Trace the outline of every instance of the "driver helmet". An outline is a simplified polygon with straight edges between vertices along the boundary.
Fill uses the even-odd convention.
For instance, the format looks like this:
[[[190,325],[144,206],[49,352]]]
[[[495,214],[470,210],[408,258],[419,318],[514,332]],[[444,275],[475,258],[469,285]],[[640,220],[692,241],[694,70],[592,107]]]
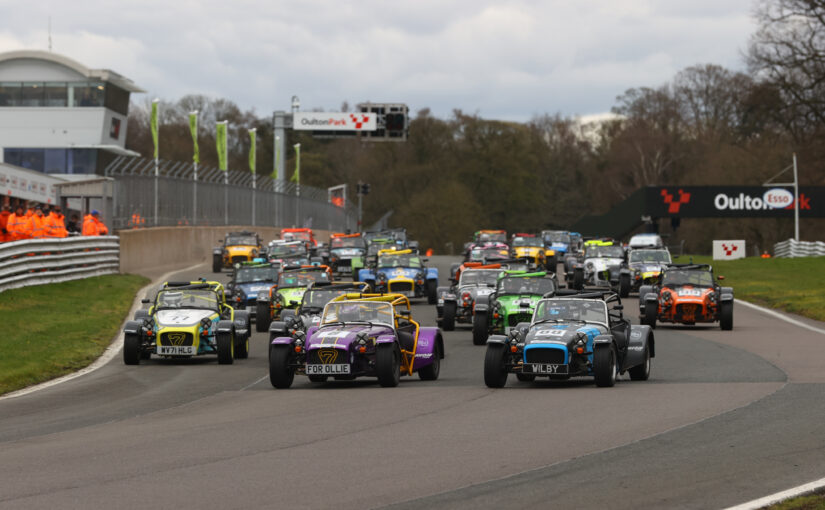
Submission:
[[[162,306],[177,307],[181,306],[183,295],[179,292],[166,292],[162,294]]]

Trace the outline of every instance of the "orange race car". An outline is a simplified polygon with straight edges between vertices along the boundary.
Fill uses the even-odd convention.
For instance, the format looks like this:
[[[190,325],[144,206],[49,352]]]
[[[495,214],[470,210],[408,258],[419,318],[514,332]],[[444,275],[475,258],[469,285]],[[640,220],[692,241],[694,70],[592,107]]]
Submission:
[[[714,279],[711,266],[706,264],[673,264],[664,269],[659,283],[651,286],[641,286],[640,291],[640,313],[642,323],[655,328],[656,321],[692,325],[698,323],[708,323],[719,322],[722,330],[731,330],[733,326],[733,313],[734,295],[732,287],[721,287],[717,282],[725,279],[722,275]]]

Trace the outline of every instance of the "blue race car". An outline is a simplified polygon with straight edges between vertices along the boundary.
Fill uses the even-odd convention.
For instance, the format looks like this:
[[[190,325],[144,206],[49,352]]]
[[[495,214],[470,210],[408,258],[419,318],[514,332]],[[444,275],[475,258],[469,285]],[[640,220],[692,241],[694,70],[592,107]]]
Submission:
[[[618,375],[628,372],[632,380],[648,380],[650,373],[651,358],[655,356],[654,336],[650,327],[645,325],[632,325],[623,317],[620,298],[616,293],[608,291],[582,293],[560,291],[553,297],[542,299],[536,306],[531,322],[518,324],[508,335],[493,335],[488,339],[484,367],[485,384],[493,389],[505,386],[509,373],[515,373],[519,381],[529,382],[538,377],[553,379],[568,379],[572,377],[594,377],[597,386],[610,387],[614,385]]]
[[[278,281],[279,268],[277,264],[263,263],[263,259],[259,261],[239,264],[235,266],[231,281],[227,285],[227,296],[233,307],[237,310],[246,310],[253,319],[256,315],[257,296],[262,291],[266,291]]]
[[[358,280],[369,283],[374,292],[395,293],[401,294],[409,298],[426,296],[429,304],[437,304],[438,268],[428,268],[423,265],[428,259],[422,258],[411,250],[394,250],[390,249],[378,251],[376,266],[359,270]]]

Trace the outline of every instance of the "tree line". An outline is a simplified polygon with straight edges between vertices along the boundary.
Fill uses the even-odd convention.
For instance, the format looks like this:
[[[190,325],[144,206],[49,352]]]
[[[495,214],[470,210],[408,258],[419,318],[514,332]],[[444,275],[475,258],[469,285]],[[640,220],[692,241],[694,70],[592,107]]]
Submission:
[[[371,183],[371,194],[364,199],[364,224],[368,226],[391,209],[390,225],[406,227],[422,245],[443,253],[459,249],[473,231],[480,228],[504,228],[511,232],[570,227],[580,217],[604,213],[640,187],[652,185],[758,185],[789,164],[792,152],[799,155],[801,184],[825,184],[825,0],[775,0],[757,2],[757,27],[746,52],[747,72],[734,71],[715,64],[698,64],[682,70],[666,83],[629,89],[617,97],[610,119],[590,126],[557,114],[538,115],[526,123],[497,121],[455,110],[449,118],[436,118],[424,107],[410,119],[410,137],[406,143],[365,143],[355,139],[316,140],[306,133],[289,131],[287,177],[294,170],[292,144],[301,142],[301,183],[321,187],[347,183],[353,201],[357,181]],[[272,173],[272,122],[225,99],[192,95],[161,104],[161,158],[177,160],[192,159],[192,148],[186,113],[199,109],[201,162],[216,165],[214,121],[229,120],[229,168],[247,172],[248,128],[258,128],[258,172]],[[713,238],[744,238],[761,250],[793,235],[793,220],[685,220],[676,229],[663,221],[659,229],[675,243],[684,240],[690,252],[708,252]],[[148,101],[130,108],[128,148],[146,154],[152,153]],[[825,241],[825,222],[818,220],[802,221],[802,238]]]

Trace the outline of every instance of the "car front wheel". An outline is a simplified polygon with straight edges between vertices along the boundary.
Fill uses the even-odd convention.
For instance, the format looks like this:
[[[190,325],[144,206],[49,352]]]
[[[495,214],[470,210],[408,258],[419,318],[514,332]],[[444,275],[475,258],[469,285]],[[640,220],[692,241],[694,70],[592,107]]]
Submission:
[[[491,388],[501,388],[505,386],[508,375],[505,365],[506,346],[502,344],[489,344],[487,348],[484,365],[484,380],[486,385]]]
[[[400,379],[400,354],[398,348],[393,344],[383,344],[378,347],[376,354],[376,370],[379,384],[384,387],[393,387],[398,386]]]
[[[289,365],[292,354],[291,346],[287,345],[275,345],[270,348],[269,359],[269,375],[272,386],[279,389],[287,389],[291,387],[294,379],[294,369]]]
[[[615,385],[616,379],[616,357],[614,347],[612,346],[597,348],[594,354],[593,366],[596,385],[600,387],[611,387]]]

